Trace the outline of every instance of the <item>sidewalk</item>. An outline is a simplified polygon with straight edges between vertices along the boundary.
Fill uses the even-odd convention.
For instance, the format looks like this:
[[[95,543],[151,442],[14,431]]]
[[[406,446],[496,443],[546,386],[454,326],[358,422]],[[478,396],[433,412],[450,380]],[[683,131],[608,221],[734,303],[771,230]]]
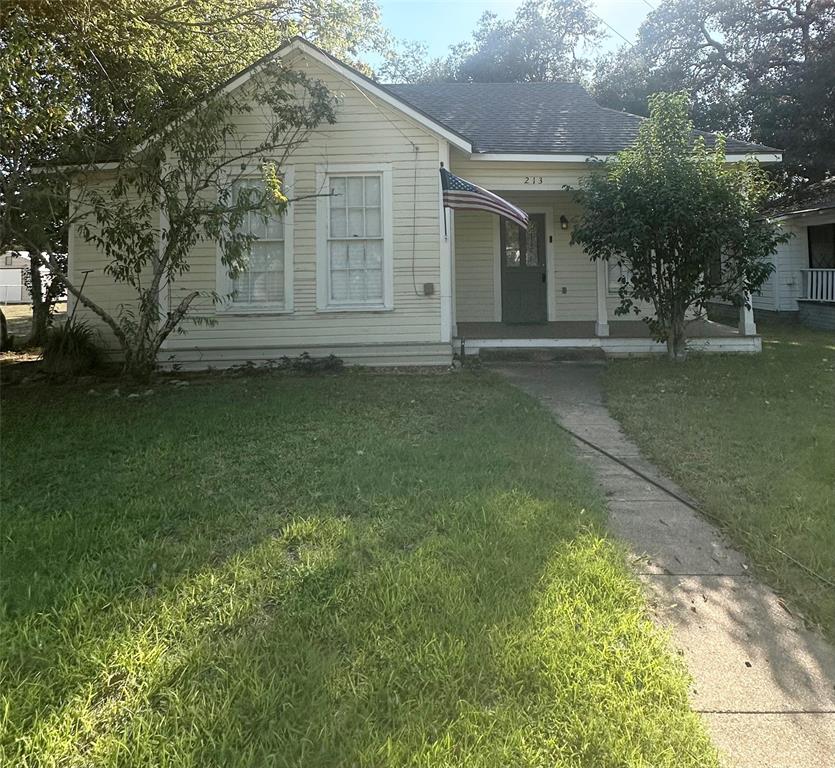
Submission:
[[[646,585],[651,607],[659,623],[669,628],[693,678],[691,705],[702,715],[718,748],[732,768],[833,768],[835,764],[835,649],[792,617],[773,592],[750,575],[744,556],[730,547],[719,530],[692,509],[618,463],[577,441],[579,455],[594,468],[608,499],[611,529],[635,552],[634,569]],[[601,380],[605,366],[598,363],[517,363],[490,366],[514,384],[542,401],[567,428],[684,498],[688,496],[640,456],[639,451],[608,413],[603,400]]]

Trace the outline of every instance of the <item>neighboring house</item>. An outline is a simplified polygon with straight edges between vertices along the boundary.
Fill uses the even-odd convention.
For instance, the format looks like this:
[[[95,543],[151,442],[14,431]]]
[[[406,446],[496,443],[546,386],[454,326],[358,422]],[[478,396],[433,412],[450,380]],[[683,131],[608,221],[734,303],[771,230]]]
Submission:
[[[767,212],[768,217],[777,222],[792,236],[789,241],[779,246],[773,257],[775,271],[754,300],[754,308],[769,311],[795,313],[804,324],[814,327],[835,330],[835,176],[808,187],[789,201],[779,202]]]
[[[238,294],[221,306],[203,305],[216,323],[191,327],[167,340],[159,362],[197,367],[269,360],[306,351],[314,356],[334,353],[350,363],[389,365],[448,363],[464,341],[469,352],[488,347],[597,347],[614,354],[664,349],[650,340],[643,322],[615,320],[617,277],[604,262],[592,263],[581,248],[570,244],[571,228],[580,213],[570,190],[590,170],[586,161],[615,153],[634,142],[642,118],[599,107],[581,87],[571,83],[380,85],[298,37],[274,54],[285,63],[323,81],[338,98],[336,124],[320,126],[282,169],[290,196],[310,196],[324,188],[332,194],[295,201],[281,221],[272,222],[259,242],[260,266],[232,285],[220,263],[216,244],[207,241],[194,248],[190,269],[174,289]],[[483,211],[442,211],[439,165],[504,197],[531,214],[529,231]],[[86,291],[112,312],[133,296],[103,273],[104,255],[74,231],[70,235],[69,271],[78,283],[83,270],[90,270]],[[752,352],[760,348],[750,311],[742,311],[740,331],[704,323],[695,328],[694,347]],[[751,154],[763,162],[780,162],[780,151],[729,139],[726,150],[729,162],[743,161]],[[238,89],[258,73],[256,65],[226,86]],[[99,184],[110,183],[104,171]]]
[[[13,251],[6,251],[0,258],[0,304],[30,303],[31,295],[24,281],[24,276],[30,267],[30,261],[28,255],[22,255]]]

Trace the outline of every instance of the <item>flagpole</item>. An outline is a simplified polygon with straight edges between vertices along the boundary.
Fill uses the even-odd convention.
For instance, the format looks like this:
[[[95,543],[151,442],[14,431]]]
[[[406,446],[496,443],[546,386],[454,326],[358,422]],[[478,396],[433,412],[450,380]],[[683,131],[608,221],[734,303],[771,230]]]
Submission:
[[[444,225],[444,239],[448,240],[447,224],[446,207],[443,202],[443,185],[441,181],[442,190],[441,188],[442,212],[443,219]],[[444,169],[444,162],[440,160],[440,169]]]

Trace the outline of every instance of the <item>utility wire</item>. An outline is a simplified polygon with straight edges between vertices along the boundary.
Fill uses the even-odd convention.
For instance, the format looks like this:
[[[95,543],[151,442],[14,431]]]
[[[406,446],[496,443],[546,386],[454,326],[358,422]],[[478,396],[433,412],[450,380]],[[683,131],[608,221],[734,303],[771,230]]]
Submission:
[[[610,24],[589,8],[589,12],[610,30],[619,37],[632,47],[634,47],[634,43],[622,34]]]
[[[575,439],[610,459],[678,501],[697,513],[706,517],[721,526],[723,522],[720,518],[698,507],[687,499],[631,465],[592,442],[559,423],[555,422],[558,427]],[[808,574],[828,586],[835,588],[835,582],[811,568],[779,548],[766,541],[767,545],[802,569]]]

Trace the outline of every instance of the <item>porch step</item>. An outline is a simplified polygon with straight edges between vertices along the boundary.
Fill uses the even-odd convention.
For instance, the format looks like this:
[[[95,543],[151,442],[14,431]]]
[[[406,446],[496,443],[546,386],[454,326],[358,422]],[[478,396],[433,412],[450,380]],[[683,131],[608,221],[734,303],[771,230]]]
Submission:
[[[606,356],[604,350],[599,347],[507,347],[481,348],[478,353],[479,358],[486,362],[492,361],[511,362],[536,362],[605,360]]]

